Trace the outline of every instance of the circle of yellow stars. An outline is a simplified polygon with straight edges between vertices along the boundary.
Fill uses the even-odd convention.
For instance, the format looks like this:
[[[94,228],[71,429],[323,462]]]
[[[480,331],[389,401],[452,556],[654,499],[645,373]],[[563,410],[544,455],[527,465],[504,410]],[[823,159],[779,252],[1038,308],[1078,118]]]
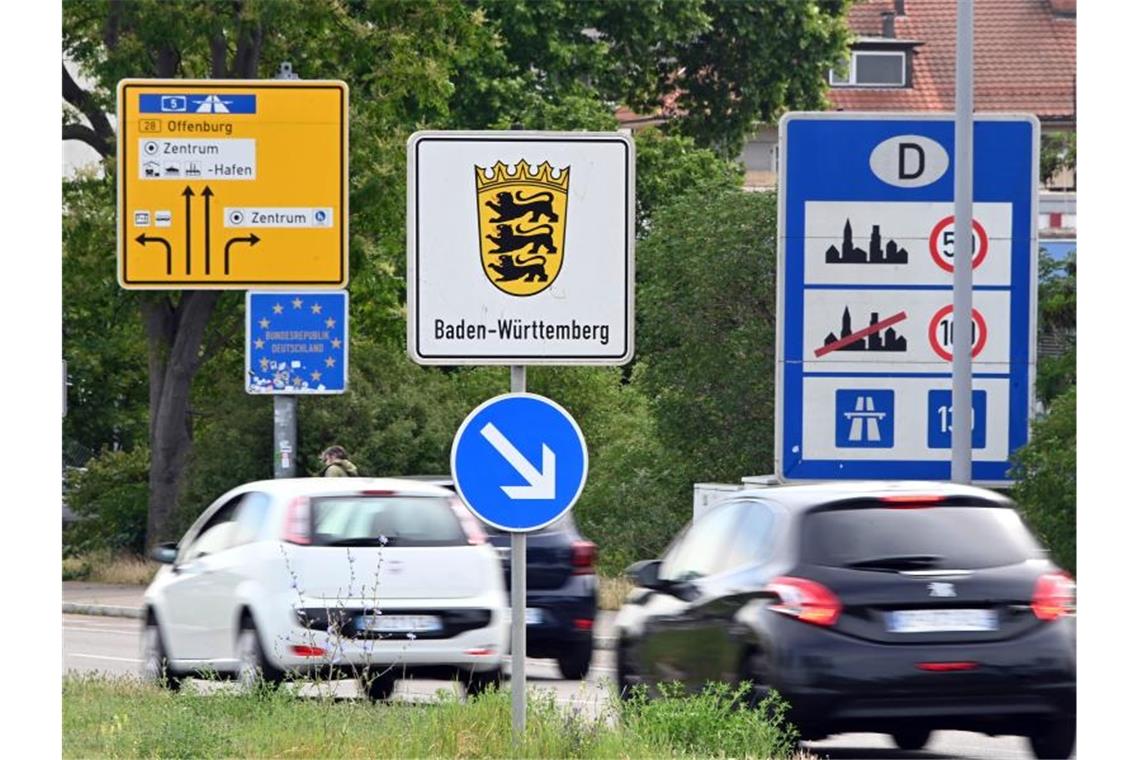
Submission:
[[[305,304],[301,297],[296,297],[289,302],[293,310],[301,310]],[[268,371],[270,362],[267,357],[260,357],[258,365],[263,372]],[[281,303],[275,303],[272,307],[273,315],[280,315],[284,313],[285,306]],[[310,307],[310,312],[315,315],[321,314],[323,308],[321,303],[312,303]],[[324,321],[326,328],[330,330],[336,328],[337,320],[329,316]],[[258,326],[265,331],[270,327],[270,320],[263,316],[258,322]],[[331,369],[336,366],[336,357],[328,356],[324,361],[326,367]],[[253,341],[254,349],[263,350],[265,345],[265,339],[258,338]],[[319,382],[322,376],[320,370],[313,370],[310,374],[310,379],[314,382]],[[330,342],[332,349],[340,349],[343,341],[339,338],[333,338]],[[293,376],[293,382],[299,384],[301,377]]]

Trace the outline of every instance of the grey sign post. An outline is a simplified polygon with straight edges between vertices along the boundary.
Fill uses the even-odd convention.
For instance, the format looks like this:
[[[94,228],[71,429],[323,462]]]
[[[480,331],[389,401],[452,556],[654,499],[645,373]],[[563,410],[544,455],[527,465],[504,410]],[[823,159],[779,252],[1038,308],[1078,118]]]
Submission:
[[[956,96],[954,186],[954,209],[955,223],[952,313],[958,326],[952,333],[952,385],[951,408],[958,411],[957,420],[972,420],[972,359],[973,331],[968,328],[973,310],[973,266],[969,265],[973,256],[973,235],[966,232],[973,228],[973,0],[957,0]],[[954,424],[952,429],[951,480],[958,483],[970,483],[972,479],[972,424]]]

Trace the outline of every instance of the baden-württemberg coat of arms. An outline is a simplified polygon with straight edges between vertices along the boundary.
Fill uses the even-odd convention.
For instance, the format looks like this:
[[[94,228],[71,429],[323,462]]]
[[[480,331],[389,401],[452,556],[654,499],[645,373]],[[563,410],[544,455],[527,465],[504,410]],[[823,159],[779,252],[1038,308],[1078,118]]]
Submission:
[[[484,273],[497,288],[510,295],[529,296],[541,292],[551,285],[562,268],[570,167],[556,169],[544,160],[533,173],[524,158],[513,167],[499,161],[491,169],[475,166],[481,259]]]

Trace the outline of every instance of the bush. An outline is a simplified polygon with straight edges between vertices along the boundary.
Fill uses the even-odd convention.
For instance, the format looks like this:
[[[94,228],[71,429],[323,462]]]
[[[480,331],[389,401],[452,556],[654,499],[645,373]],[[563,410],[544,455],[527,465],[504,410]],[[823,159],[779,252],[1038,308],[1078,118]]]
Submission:
[[[85,469],[71,471],[66,488],[67,504],[79,519],[64,533],[65,553],[72,553],[104,550],[140,554],[144,551],[148,496],[149,449],[140,447],[130,451],[105,451],[90,461]]]
[[[1075,575],[1076,567],[1076,388],[1074,384],[1055,400],[1044,417],[1034,422],[1030,442],[1015,454],[1013,475],[1018,481],[1011,490],[1012,495],[1020,504],[1028,522],[1050,551],[1057,564]]]

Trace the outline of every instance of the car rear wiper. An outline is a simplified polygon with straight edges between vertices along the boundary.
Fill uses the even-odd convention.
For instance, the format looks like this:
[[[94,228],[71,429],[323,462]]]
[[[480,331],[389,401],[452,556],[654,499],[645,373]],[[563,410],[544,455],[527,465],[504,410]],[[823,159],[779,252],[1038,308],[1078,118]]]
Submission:
[[[379,548],[383,546],[391,546],[399,542],[399,537],[387,536],[387,543],[381,543],[379,537],[355,537],[345,538],[328,541],[323,545],[333,547],[374,547]]]
[[[912,554],[910,555],[896,555],[868,558],[851,562],[845,563],[843,567],[862,569],[883,569],[888,570],[903,569],[926,568],[937,564],[945,558],[941,555],[923,554]]]

